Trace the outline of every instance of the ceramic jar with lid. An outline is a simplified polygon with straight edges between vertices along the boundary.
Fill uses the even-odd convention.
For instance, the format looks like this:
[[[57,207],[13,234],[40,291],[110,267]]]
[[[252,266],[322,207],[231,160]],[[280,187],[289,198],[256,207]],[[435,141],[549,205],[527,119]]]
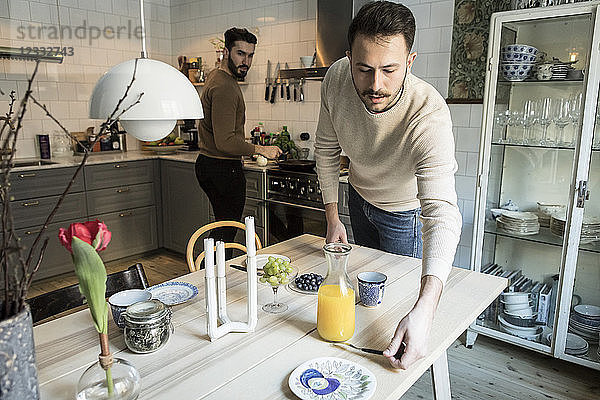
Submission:
[[[130,350],[137,353],[149,353],[158,350],[167,343],[173,331],[173,326],[171,322],[171,311],[168,306],[158,300],[149,300],[147,301],[138,302],[127,307],[124,317],[124,321],[125,325],[124,330],[125,343]]]

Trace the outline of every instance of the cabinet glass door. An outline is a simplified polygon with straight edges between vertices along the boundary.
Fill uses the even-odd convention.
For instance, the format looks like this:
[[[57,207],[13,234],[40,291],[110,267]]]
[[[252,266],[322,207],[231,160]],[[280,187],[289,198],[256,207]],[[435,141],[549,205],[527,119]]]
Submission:
[[[582,130],[580,125],[585,89],[584,71],[588,68],[594,21],[591,12],[571,15],[505,22],[495,26],[497,36],[492,65],[498,72],[492,72],[488,90],[486,126],[488,141],[491,130],[491,146],[485,205],[485,220],[480,267],[482,272],[507,277],[510,288],[477,320],[478,324],[525,346],[549,353],[556,302],[557,285],[566,241],[563,236],[576,156],[575,146]]]
[[[579,358],[581,363],[589,365],[596,368],[600,367],[600,352],[598,344],[600,337],[600,106],[596,107],[595,117],[594,134],[592,141],[592,148],[587,185],[589,197],[584,203],[584,209],[574,283],[571,298],[567,300],[568,315],[568,332],[561,347],[566,355]]]

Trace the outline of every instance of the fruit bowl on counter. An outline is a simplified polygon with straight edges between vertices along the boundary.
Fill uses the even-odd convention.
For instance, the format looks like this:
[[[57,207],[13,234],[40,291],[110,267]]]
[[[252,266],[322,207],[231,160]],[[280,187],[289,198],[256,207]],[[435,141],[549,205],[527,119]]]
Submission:
[[[176,152],[181,149],[185,146],[183,139],[179,137],[174,134],[171,134],[166,137],[160,140],[148,142],[143,142],[142,146],[142,150],[147,151],[152,151],[158,154],[171,154]]]

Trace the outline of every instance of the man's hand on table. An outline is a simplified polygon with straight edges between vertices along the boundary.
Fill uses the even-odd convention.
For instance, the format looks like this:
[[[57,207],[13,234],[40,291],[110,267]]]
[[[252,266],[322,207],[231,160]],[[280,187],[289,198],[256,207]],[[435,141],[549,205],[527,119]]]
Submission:
[[[338,212],[337,203],[326,203],[325,206],[327,224],[326,243],[336,243],[334,242],[348,243],[347,239],[347,235],[345,227],[339,218]]]
[[[427,275],[422,278],[419,298],[411,311],[400,321],[390,344],[383,354],[394,368],[406,369],[415,362],[424,357],[427,353],[428,342],[433,319],[443,287],[442,282],[435,276]],[[404,353],[400,359],[394,357],[403,342],[406,344]]]

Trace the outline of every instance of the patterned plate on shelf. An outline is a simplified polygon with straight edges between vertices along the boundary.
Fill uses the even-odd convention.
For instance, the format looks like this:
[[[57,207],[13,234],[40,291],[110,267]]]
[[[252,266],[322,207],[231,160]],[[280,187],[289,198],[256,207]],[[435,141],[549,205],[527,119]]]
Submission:
[[[195,297],[198,293],[197,287],[187,282],[166,282],[148,288],[147,290],[152,294],[152,299],[157,299],[169,306],[174,305],[181,304]]]
[[[322,357],[306,361],[295,369],[290,375],[288,382],[290,388],[295,395],[304,400],[344,400],[348,399],[367,400],[374,394],[376,386],[376,378],[371,371],[351,361],[334,357]]]

